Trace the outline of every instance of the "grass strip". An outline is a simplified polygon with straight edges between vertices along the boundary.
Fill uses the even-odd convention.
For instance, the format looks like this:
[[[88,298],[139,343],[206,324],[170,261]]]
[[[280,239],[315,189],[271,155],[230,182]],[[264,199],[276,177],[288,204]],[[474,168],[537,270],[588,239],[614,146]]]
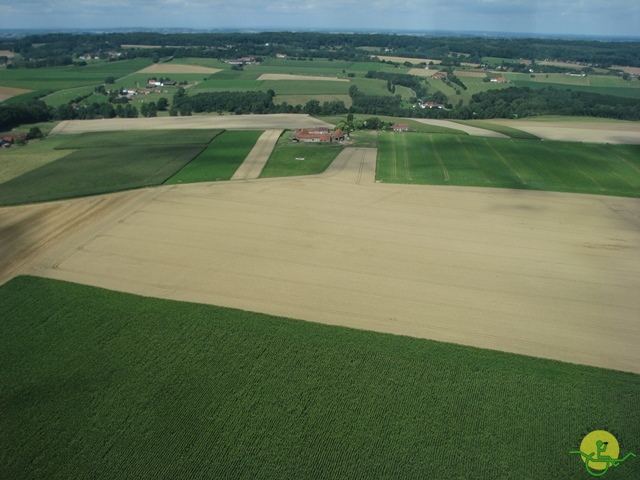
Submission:
[[[207,148],[177,173],[166,181],[165,184],[174,184],[229,180],[253,148],[263,131],[226,131],[213,140]]]
[[[331,163],[343,149],[342,145],[338,143],[292,143],[290,139],[292,132],[287,130],[278,141],[271,155],[260,176],[262,178],[280,177],[317,174],[324,172]]]

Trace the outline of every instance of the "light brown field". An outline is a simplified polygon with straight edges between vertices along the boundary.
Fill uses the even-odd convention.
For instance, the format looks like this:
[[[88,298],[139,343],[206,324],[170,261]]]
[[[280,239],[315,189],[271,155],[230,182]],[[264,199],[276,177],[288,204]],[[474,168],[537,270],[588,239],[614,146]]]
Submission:
[[[491,119],[490,123],[502,124],[528,132],[546,140],[592,143],[631,144],[640,144],[640,122],[582,121],[541,121],[524,119],[520,120],[509,120]]]
[[[315,81],[319,80],[326,81],[332,81],[347,82],[350,80],[335,77],[315,76],[296,75],[290,74],[276,74],[266,73],[261,75],[258,79],[259,81],[264,80],[311,80]]]
[[[206,74],[213,74],[222,70],[218,69],[195,65],[187,65],[171,63],[157,63],[138,71],[138,73],[165,74],[190,74],[192,73],[197,74],[201,73]]]
[[[4,56],[8,58],[12,58],[16,56],[15,55],[12,51],[8,50],[0,50],[0,56]]]
[[[543,61],[539,61],[538,64],[542,65],[551,66],[555,66],[565,68],[570,68],[581,69],[585,66],[574,63],[565,62]]]
[[[0,281],[23,272],[157,297],[214,304],[325,323],[452,342],[640,373],[640,199],[487,189],[380,184],[374,182],[376,150],[346,148],[324,175],[164,187],[67,202],[0,209]]]
[[[389,61],[399,63],[403,63],[407,61],[412,63],[417,64],[424,62],[428,63],[432,62],[435,64],[440,64],[441,60],[430,59],[418,58],[405,57],[389,56],[384,56],[376,55],[380,60]]]
[[[32,90],[17,88],[10,87],[0,86],[0,102],[12,97],[20,95],[31,92]]]
[[[272,115],[211,115],[176,117],[164,117],[124,119],[77,120],[60,122],[51,132],[52,135],[105,131],[168,129],[238,129],[244,130],[291,129],[319,126],[331,127],[331,125],[321,120],[302,114],[274,114]]]
[[[640,68],[636,67],[615,66],[614,66],[613,69],[615,69],[623,71],[629,73],[633,75],[640,75]]]

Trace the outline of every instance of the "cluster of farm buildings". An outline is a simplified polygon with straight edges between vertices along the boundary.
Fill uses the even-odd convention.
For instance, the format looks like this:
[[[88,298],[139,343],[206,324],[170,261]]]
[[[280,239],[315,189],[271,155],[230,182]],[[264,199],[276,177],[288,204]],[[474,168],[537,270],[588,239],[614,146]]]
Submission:
[[[312,128],[304,128],[295,130],[291,137],[292,142],[319,143],[340,142],[345,141],[346,137],[345,133],[341,129],[337,129],[332,132],[330,129],[323,127],[314,127]]]
[[[0,148],[9,148],[16,143],[25,142],[26,140],[26,134],[22,133],[15,133],[11,134],[7,133],[8,134],[0,134]]]

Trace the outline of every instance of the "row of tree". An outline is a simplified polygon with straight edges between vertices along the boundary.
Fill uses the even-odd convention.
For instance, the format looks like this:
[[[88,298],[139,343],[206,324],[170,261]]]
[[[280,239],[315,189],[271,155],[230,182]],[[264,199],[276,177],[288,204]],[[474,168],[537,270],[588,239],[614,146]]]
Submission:
[[[414,75],[375,71],[368,71],[365,77],[367,78],[387,80],[388,84],[388,89],[391,93],[395,93],[395,85],[399,85],[407,87],[414,91],[415,95],[419,98],[424,98],[427,94],[427,83],[425,79]]]
[[[271,57],[278,53],[284,53],[292,57],[324,58],[355,61],[367,59],[370,54],[361,47],[376,47],[382,54],[391,49],[396,56],[439,59],[454,67],[462,61],[479,63],[486,57],[517,59],[553,59],[609,67],[613,65],[640,66],[640,42],[511,38],[461,37],[374,34],[336,34],[313,32],[290,32],[167,34],[152,32],[133,32],[129,33],[86,34],[52,34],[27,36],[21,39],[0,39],[3,49],[13,50],[35,65],[39,62],[51,62],[59,64],[84,53],[93,52],[108,58],[108,51],[121,50],[122,45],[159,45],[161,49],[147,49],[129,50],[129,56],[148,56],[154,58],[177,56],[219,57],[228,58],[245,55]],[[462,56],[455,52],[466,52]]]
[[[401,96],[377,96],[365,95],[352,86],[350,90],[352,105],[348,109],[343,101],[323,102],[311,100],[304,105],[273,104],[274,92],[212,92],[188,96],[181,90],[176,93],[169,111],[171,115],[190,115],[194,113],[217,112],[229,112],[237,114],[306,113],[313,115],[340,115],[351,113],[405,117],[455,119],[523,118],[528,116],[551,115],[588,116],[626,120],[640,120],[640,100],[550,87],[539,89],[513,87],[479,93],[472,96],[469,105],[448,106],[447,109],[423,109],[414,104],[409,107],[403,106]],[[156,116],[159,110],[167,109],[167,101],[144,103],[140,110],[129,104],[115,106],[104,102],[78,106],[68,104],[50,108],[40,99],[19,104],[0,105],[0,130],[7,130],[19,125],[58,120],[105,118],[121,117],[128,118]]]

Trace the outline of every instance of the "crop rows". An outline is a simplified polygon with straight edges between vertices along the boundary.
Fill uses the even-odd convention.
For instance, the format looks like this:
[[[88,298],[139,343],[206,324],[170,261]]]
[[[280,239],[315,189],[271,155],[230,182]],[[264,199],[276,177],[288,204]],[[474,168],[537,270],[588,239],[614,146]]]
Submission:
[[[636,408],[640,376],[429,341],[321,325],[216,307],[152,299],[34,277],[19,277],[0,287],[1,332],[0,368],[0,477],[5,478],[223,478],[549,478],[577,478],[585,472],[582,463],[569,455],[586,427],[606,425],[628,442],[640,436],[640,420]],[[640,475],[639,462],[628,462],[620,467],[630,479]]]
[[[561,142],[540,142],[525,140],[480,138],[468,136],[382,133],[380,137],[380,148],[378,156],[378,179],[385,182],[494,187],[640,197],[640,145],[595,145]],[[404,154],[409,156],[409,163],[402,160]]]
[[[58,150],[69,150],[67,155],[2,183],[0,190],[0,204],[9,205],[77,197],[162,184],[202,152],[213,138],[219,134],[220,130],[151,131],[105,132],[75,135],[52,144]]]
[[[189,183],[210,181],[229,180],[250,152],[263,132],[259,131],[226,131],[214,139],[208,147],[182,169],[164,183],[168,184]]]

